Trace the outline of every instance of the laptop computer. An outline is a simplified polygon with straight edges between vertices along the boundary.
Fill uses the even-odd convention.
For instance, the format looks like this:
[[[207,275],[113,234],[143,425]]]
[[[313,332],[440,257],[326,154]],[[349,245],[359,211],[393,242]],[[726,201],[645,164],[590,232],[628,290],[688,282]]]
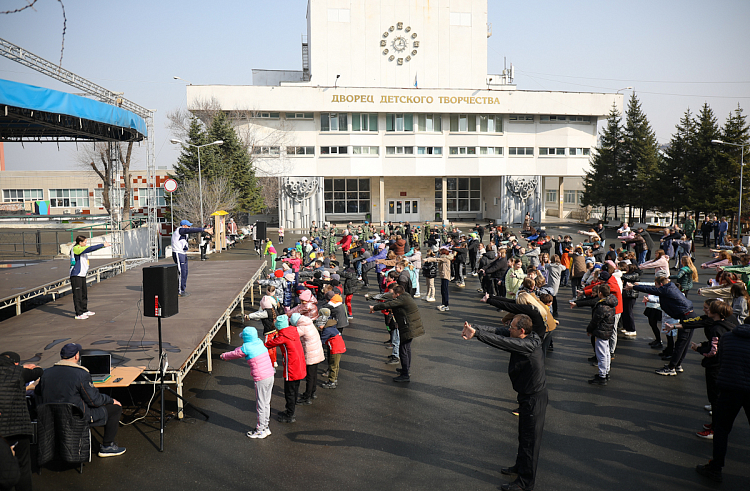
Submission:
[[[81,354],[80,361],[81,365],[88,369],[94,383],[102,383],[111,377],[111,354]]]

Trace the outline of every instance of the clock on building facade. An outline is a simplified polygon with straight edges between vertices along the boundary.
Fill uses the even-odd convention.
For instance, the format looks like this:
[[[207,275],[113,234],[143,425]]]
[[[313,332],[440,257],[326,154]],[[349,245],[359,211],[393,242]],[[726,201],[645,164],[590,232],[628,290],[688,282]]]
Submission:
[[[388,57],[388,61],[396,61],[397,65],[402,65],[405,61],[407,62],[417,55],[420,42],[416,32],[413,32],[410,26],[404,27],[403,22],[398,22],[395,26],[391,26],[384,32],[380,41],[380,45],[383,49],[382,54]]]

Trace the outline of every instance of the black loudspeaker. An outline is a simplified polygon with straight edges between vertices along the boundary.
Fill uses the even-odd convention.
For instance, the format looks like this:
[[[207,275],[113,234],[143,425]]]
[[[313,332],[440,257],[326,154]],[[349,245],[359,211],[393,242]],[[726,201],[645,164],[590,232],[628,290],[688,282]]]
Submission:
[[[254,240],[264,240],[269,237],[267,237],[267,222],[263,221],[256,221],[254,228]]]
[[[143,268],[143,296],[144,316],[149,317],[169,317],[178,313],[179,271],[176,264],[159,265]]]

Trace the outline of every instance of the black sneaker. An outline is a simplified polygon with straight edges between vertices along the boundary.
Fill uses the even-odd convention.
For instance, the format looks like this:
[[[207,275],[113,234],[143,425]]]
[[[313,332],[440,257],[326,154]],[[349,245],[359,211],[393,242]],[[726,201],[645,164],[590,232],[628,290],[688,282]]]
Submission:
[[[282,423],[294,423],[296,422],[296,418],[287,414],[283,414],[278,416],[277,420]]]
[[[310,405],[312,404],[312,400],[309,398],[303,397],[301,397],[297,399],[296,404],[299,405]]]
[[[593,357],[589,357],[588,360],[590,362],[595,362],[597,361],[597,357],[595,356],[591,356]]]
[[[399,364],[401,363],[400,358],[391,356],[385,363],[385,364],[390,365],[394,365]]]
[[[715,482],[722,482],[723,478],[721,469],[717,469],[713,466],[710,460],[708,464],[700,464],[696,466],[696,471],[701,475]]]
[[[512,475],[517,474],[517,469],[515,466],[511,466],[513,467],[501,468],[501,474],[506,475]]]
[[[653,349],[662,349],[663,351],[664,345],[661,343],[657,343],[659,344],[654,344],[650,346]]]
[[[654,346],[657,345],[662,344],[662,341],[660,340],[654,340],[649,343],[650,346]]]
[[[394,378],[393,379],[394,382],[403,383],[409,382],[410,380],[410,376],[401,374],[400,375]]]
[[[602,377],[598,374],[588,381],[588,383],[593,385],[606,386],[608,382],[606,378]]]

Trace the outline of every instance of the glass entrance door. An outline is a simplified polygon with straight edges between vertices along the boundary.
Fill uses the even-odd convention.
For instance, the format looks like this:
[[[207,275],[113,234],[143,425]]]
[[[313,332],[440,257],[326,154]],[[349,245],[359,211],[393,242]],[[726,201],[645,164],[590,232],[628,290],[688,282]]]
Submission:
[[[393,199],[388,200],[387,213],[387,220],[396,222],[401,221],[417,222],[420,221],[420,216],[419,211],[420,207],[419,203],[419,199]]]

